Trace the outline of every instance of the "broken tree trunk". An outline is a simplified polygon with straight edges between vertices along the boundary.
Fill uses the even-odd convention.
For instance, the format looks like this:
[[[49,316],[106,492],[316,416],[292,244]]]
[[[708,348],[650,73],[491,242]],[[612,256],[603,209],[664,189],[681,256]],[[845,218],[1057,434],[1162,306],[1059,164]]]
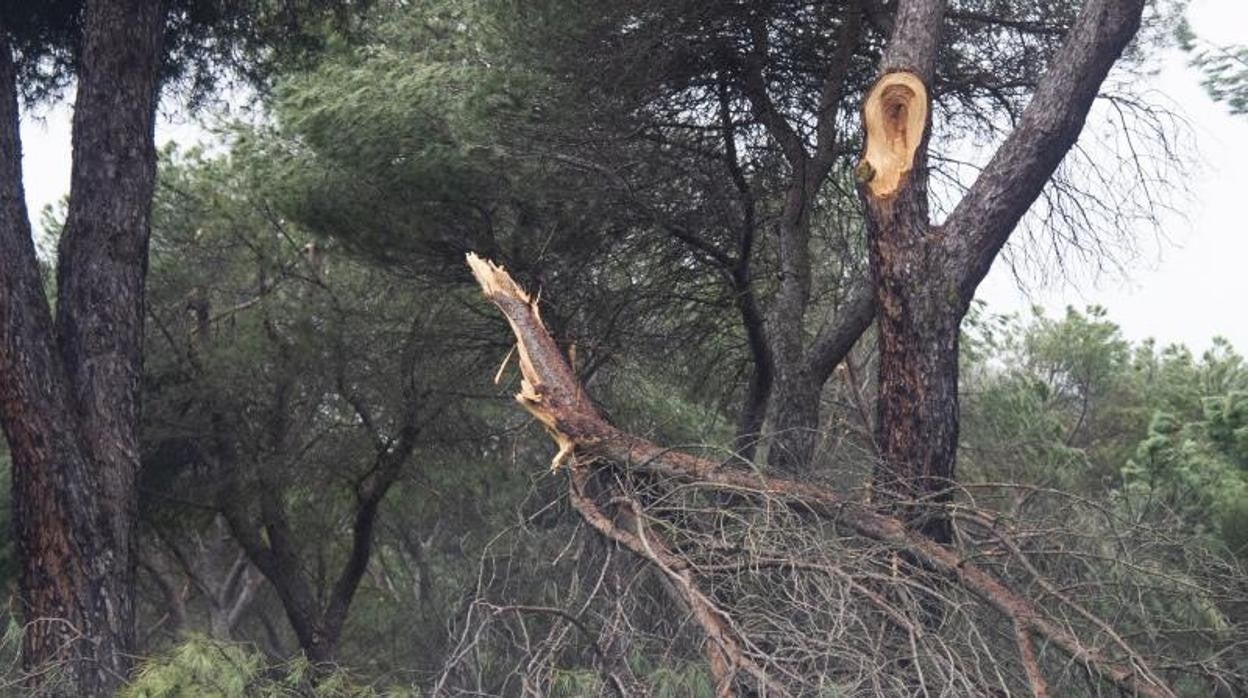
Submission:
[[[775,682],[775,677],[757,675],[761,670],[739,651],[741,640],[722,610],[697,601],[707,596],[698,586],[696,569],[689,569],[667,549],[644,542],[644,533],[633,525],[598,517],[601,512],[583,495],[585,478],[592,467],[621,467],[740,496],[765,497],[844,526],[866,539],[886,543],[968,591],[1016,627],[1022,661],[1036,669],[1030,643],[1021,638],[1036,636],[1127,693],[1155,698],[1173,698],[1174,692],[1149,667],[1142,657],[1101,622],[1095,625],[1110,637],[1113,653],[1076,632],[962,553],[908,526],[904,521],[824,486],[737,469],[660,446],[615,428],[593,407],[541,321],[537,305],[502,268],[470,253],[467,260],[486,297],[498,307],[509,323],[517,342],[522,380],[517,400],[548,430],[560,449],[552,465],[568,467],[572,472],[574,506],[594,529],[624,545],[671,576],[713,648],[707,653],[718,681],[742,671],[761,683]]]

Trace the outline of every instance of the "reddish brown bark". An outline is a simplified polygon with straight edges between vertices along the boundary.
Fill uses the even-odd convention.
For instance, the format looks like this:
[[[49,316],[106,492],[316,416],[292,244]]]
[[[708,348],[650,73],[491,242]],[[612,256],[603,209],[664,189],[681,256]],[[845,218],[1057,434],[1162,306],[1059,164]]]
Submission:
[[[926,156],[927,127],[922,134],[914,134],[915,125],[900,117],[891,129],[884,123],[905,114],[886,111],[863,115],[868,127],[867,164],[859,168],[867,217],[878,317],[880,356],[877,434],[881,458],[873,481],[877,495],[899,504],[903,514],[939,540],[949,540],[950,529],[937,510],[925,505],[944,502],[954,479],[958,433],[958,344],[960,325],[976,290],[1002,246],[1076,140],[1101,83],[1138,28],[1144,0],[1087,0],[1060,50],[1056,53],[1017,125],[943,226],[931,226],[928,215]],[[899,0],[891,39],[879,65],[884,81],[894,71],[904,71],[924,86],[931,86],[945,8],[945,0]],[[889,150],[898,128],[906,132],[904,142],[915,149],[909,170],[877,179],[871,153]],[[929,103],[928,94],[893,107],[908,113]]]
[[[58,295],[55,324],[43,287],[22,195],[16,83],[10,49],[0,32],[0,266],[0,415],[13,457],[14,526],[21,565],[19,584],[26,626],[22,657],[33,689],[56,675],[66,691],[82,695],[106,695],[126,679],[134,652],[134,537],[144,277],[146,273],[149,211],[155,176],[154,121],[164,29],[164,3],[136,0],[101,0],[86,7],[73,130],[74,156],[68,217],[58,252]]]

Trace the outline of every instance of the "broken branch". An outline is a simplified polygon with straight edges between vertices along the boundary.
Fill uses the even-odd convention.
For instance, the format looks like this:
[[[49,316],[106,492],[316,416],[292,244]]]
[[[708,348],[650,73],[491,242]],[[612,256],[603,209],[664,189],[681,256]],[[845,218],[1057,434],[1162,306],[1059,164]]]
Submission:
[[[842,524],[869,540],[886,543],[971,593],[1010,621],[1019,633],[1034,633],[1126,692],[1151,698],[1174,698],[1174,692],[1132,651],[1126,660],[1117,659],[1046,616],[1040,608],[1001,579],[957,551],[907,527],[900,519],[883,514],[827,486],[722,467],[719,463],[659,446],[613,427],[592,406],[544,326],[536,306],[503,268],[469,253],[468,262],[485,294],[505,316],[515,334],[523,379],[517,400],[546,427],[560,448],[554,466],[570,461],[574,484],[584,481],[590,463],[604,462],[718,490],[775,499],[796,510]],[[666,571],[679,566],[633,535],[628,536],[574,490],[573,501],[587,522],[604,535],[625,545]],[[700,622],[711,638],[720,638],[722,648],[741,646],[723,643],[730,626],[717,608],[703,606]],[[1031,671],[1040,671],[1029,642],[1019,646],[1033,688],[1040,685]],[[695,598],[696,585],[681,591],[686,598]],[[737,667],[754,674],[748,664]]]

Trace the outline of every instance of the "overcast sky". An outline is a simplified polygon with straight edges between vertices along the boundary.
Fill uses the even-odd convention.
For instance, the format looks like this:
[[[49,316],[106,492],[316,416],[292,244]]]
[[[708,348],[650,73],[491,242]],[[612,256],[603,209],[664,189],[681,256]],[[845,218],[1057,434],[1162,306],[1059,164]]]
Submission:
[[[1163,94],[1189,122],[1196,150],[1189,186],[1192,196],[1179,213],[1162,214],[1162,224],[1167,240],[1159,249],[1152,243],[1154,232],[1142,226],[1137,233],[1144,241],[1145,256],[1125,280],[1121,275],[1105,276],[1093,283],[1086,274],[1075,274],[1080,280],[1022,292],[1004,265],[996,265],[977,294],[996,312],[1026,311],[1033,303],[1043,306],[1050,315],[1060,314],[1068,304],[1081,308],[1092,303],[1105,306],[1130,340],[1152,337],[1163,343],[1184,343],[1196,350],[1206,349],[1215,334],[1229,338],[1241,354],[1248,353],[1248,216],[1244,215],[1248,194],[1248,116],[1231,116],[1225,106],[1212,102],[1200,85],[1200,73],[1188,65],[1189,56],[1176,50],[1169,54],[1152,88]],[[1192,0],[1188,16],[1198,37],[1215,44],[1248,44],[1248,0]]]
[[[1197,164],[1188,183],[1192,196],[1180,214],[1162,214],[1167,243],[1160,248],[1145,244],[1146,256],[1126,277],[1106,275],[1095,281],[1086,274],[1073,274],[1078,281],[1052,283],[1045,287],[1020,290],[1012,275],[998,263],[978,293],[994,312],[1024,311],[1033,304],[1043,305],[1051,315],[1061,313],[1067,305],[1102,304],[1133,341],[1153,337],[1164,343],[1182,342],[1198,350],[1206,348],[1214,335],[1226,336],[1243,353],[1248,353],[1248,217],[1244,211],[1248,193],[1248,116],[1230,116],[1225,107],[1211,101],[1199,85],[1200,75],[1187,65],[1188,57],[1175,50],[1167,58],[1152,87],[1173,102],[1191,125]],[[70,154],[70,109],[65,105],[24,117],[22,127],[25,187],[32,217],[36,220],[43,207],[60,199],[68,191]],[[1189,17],[1198,36],[1215,44],[1248,44],[1248,0],[1192,0]],[[191,144],[203,136],[194,125],[161,119],[157,140]],[[1140,229],[1137,234],[1152,241],[1153,230]]]

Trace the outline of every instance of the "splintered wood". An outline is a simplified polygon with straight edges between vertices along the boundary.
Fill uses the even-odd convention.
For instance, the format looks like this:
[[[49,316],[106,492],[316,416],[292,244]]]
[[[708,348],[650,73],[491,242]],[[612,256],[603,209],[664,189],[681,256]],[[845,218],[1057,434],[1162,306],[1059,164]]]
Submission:
[[[927,127],[929,104],[927,89],[919,76],[909,72],[893,72],[885,75],[878,80],[869,93],[863,107],[863,117],[866,133],[865,151],[858,169],[858,175],[875,198],[889,198],[897,192],[904,177],[912,169],[916,153],[923,139]]]
[[[509,323],[517,341],[515,350],[522,376],[520,392],[516,394],[516,400],[545,427],[555,441],[559,449],[552,463],[552,470],[569,461],[576,444],[572,431],[577,423],[598,416],[586,398],[570,368],[542,323],[537,303],[512,278],[504,268],[469,252],[467,262],[485,296],[497,306]],[[592,438],[592,434],[581,434],[582,438]],[[504,364],[496,378],[501,377]]]

